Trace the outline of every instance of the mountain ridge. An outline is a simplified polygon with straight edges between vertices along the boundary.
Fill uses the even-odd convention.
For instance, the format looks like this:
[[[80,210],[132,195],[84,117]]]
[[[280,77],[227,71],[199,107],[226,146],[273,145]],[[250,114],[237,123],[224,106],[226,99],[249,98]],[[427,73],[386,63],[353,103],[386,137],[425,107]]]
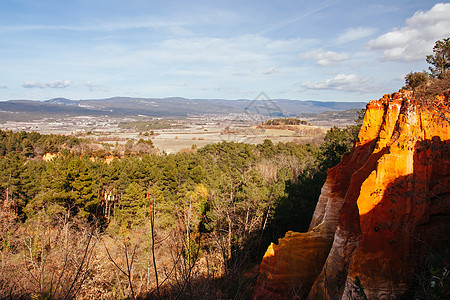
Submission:
[[[191,99],[180,97],[152,98],[118,96],[100,99],[74,100],[60,97],[42,101],[34,100],[10,100],[0,102],[0,111],[29,113],[36,111],[43,114],[96,115],[100,114],[114,116],[144,115],[153,117],[176,116],[184,117],[192,115],[207,114],[230,114],[256,112],[263,115],[287,116],[295,116],[304,113],[319,113],[327,111],[338,111],[352,109],[363,109],[367,102],[343,102],[283,99],[254,100],[244,99],[231,100],[219,99]]]

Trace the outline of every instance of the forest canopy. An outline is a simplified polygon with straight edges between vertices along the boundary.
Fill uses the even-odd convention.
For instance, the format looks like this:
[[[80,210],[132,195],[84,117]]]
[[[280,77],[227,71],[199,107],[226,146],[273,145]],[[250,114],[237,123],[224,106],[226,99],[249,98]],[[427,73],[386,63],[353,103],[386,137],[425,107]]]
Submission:
[[[117,273],[116,279],[105,285],[101,293],[132,298],[137,294],[141,297],[162,296],[170,298],[179,293],[195,295],[201,290],[190,290],[190,282],[208,274],[216,274],[209,277],[217,295],[242,295],[248,292],[241,274],[259,259],[270,242],[275,241],[288,230],[306,231],[328,169],[338,162],[343,154],[350,150],[358,132],[356,127],[341,129],[335,127],[328,132],[323,145],[287,143],[273,144],[269,139],[258,145],[229,142],[209,145],[202,148],[170,155],[147,151],[125,151],[120,154],[91,150],[89,142],[72,136],[44,135],[33,132],[0,131],[0,196],[1,230],[0,243],[4,263],[9,269],[0,275],[0,283],[8,288],[14,296],[27,298],[35,295],[52,298],[62,298],[66,295],[92,295],[92,288],[97,288],[105,280],[101,272]],[[130,149],[145,146],[152,150],[154,145],[141,138],[138,142],[130,141]],[[99,265],[97,253],[101,253],[110,260]],[[125,265],[115,261],[124,254],[129,255]],[[51,160],[42,160],[45,153],[55,153]],[[14,271],[33,274],[35,281]],[[115,156],[114,160],[105,161],[105,156]],[[164,284],[154,279],[165,277]],[[89,256],[90,264],[80,258]],[[125,266],[135,263],[127,272]],[[21,263],[21,257],[25,257],[27,263]],[[219,280],[223,285],[212,283]],[[207,260],[211,265],[203,265]]]

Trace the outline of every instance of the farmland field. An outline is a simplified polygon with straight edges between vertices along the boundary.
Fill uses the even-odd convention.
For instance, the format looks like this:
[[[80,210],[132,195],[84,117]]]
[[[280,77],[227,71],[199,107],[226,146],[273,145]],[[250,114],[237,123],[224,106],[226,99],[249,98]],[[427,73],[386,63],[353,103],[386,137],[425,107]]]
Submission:
[[[318,142],[330,126],[302,125],[293,125],[288,128],[284,126],[275,126],[265,127],[254,121],[228,119],[222,116],[209,117],[158,119],[156,123],[153,119],[135,117],[123,118],[113,118],[105,116],[91,117],[76,116],[78,117],[54,118],[45,118],[40,120],[26,121],[8,121],[0,125],[0,129],[18,131],[34,131],[44,134],[62,134],[67,135],[72,134],[76,136],[85,138],[98,143],[102,147],[108,144],[112,147],[117,144],[123,144],[130,140],[151,139],[156,148],[161,152],[172,153],[223,141],[241,142],[255,144],[261,143],[266,139],[270,139],[273,143],[293,141],[300,143]],[[141,126],[146,122],[157,125],[157,129],[142,131],[132,126],[124,126],[124,124],[137,124]]]

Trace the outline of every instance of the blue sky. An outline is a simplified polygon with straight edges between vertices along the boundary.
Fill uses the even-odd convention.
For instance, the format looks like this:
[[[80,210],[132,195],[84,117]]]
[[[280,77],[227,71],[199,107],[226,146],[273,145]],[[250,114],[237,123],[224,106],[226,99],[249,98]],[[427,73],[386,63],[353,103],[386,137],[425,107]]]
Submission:
[[[188,98],[253,99],[263,90],[270,98],[335,101],[367,101],[398,90],[404,83],[404,76],[411,71],[421,71],[428,68],[425,57],[431,53],[435,40],[450,37],[450,2],[424,0],[398,1],[372,0],[309,1],[305,0],[251,1],[185,1],[115,0],[2,0],[0,14],[0,100],[23,99],[44,100],[56,97],[75,99],[93,99],[117,96],[144,97],[164,97],[179,96]]]

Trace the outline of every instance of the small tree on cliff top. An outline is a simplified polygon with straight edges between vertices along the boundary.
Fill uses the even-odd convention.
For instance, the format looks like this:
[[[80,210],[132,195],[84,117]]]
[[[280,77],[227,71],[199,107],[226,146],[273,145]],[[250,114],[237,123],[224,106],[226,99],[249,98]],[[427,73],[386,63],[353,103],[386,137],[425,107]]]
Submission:
[[[405,76],[405,80],[406,86],[403,88],[416,90],[418,88],[423,88],[426,84],[433,85],[435,81],[430,82],[429,78],[441,79],[445,79],[449,77],[450,61],[450,37],[445,39],[436,41],[435,45],[433,48],[433,55],[428,55],[425,60],[431,65],[429,68],[431,74],[429,74],[425,71],[419,72],[412,72],[412,71]]]
[[[429,74],[425,71],[419,72],[412,72],[412,71],[406,75],[405,78],[406,87],[403,88],[410,89],[415,89],[422,85],[426,84],[429,78]]]
[[[436,115],[450,122],[449,118],[447,117],[450,112],[449,98],[450,92],[450,38],[436,41],[435,45],[433,49],[434,54],[427,56],[426,61],[433,66],[429,67],[431,73],[429,77],[426,71],[420,72],[411,72],[405,76],[405,80],[406,86],[403,88],[414,90],[414,96],[417,102],[436,111]],[[444,97],[442,98],[438,98],[439,95]]]
[[[433,66],[428,67],[433,77],[437,77],[439,78],[446,74],[446,73],[450,68],[450,37],[445,39],[436,41],[435,45],[433,48],[433,55],[429,55],[425,58],[427,62]]]

